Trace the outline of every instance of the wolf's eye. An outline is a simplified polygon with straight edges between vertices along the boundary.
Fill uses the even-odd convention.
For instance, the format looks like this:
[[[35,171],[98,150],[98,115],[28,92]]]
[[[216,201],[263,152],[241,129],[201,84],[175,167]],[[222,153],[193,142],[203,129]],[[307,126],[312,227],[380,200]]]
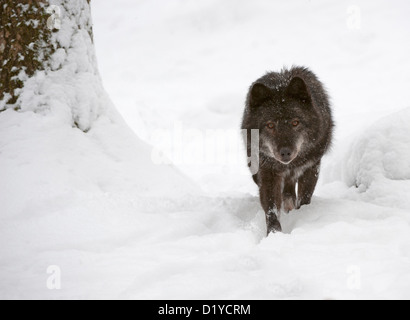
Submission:
[[[267,126],[267,128],[272,129],[276,128],[275,127],[274,123],[268,123]]]
[[[298,120],[294,120],[293,122],[292,120],[292,125],[295,127],[299,126],[300,122]]]

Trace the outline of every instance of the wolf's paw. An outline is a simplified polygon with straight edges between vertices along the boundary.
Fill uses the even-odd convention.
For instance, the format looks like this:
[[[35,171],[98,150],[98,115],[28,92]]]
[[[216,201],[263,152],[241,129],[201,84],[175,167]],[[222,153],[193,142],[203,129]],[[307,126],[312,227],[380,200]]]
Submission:
[[[278,210],[274,209],[272,211],[271,209],[267,215],[267,235],[268,237],[270,233],[275,233],[282,232],[282,228],[278,218],[277,211]]]
[[[275,234],[276,233],[280,233],[282,232],[282,228],[280,223],[279,222],[279,221],[274,222],[276,223],[271,224],[268,226],[267,235],[268,237],[271,233]]]
[[[296,209],[299,210],[302,206],[309,205],[311,202],[311,198],[307,198],[303,199],[298,199],[297,203],[296,204]]]

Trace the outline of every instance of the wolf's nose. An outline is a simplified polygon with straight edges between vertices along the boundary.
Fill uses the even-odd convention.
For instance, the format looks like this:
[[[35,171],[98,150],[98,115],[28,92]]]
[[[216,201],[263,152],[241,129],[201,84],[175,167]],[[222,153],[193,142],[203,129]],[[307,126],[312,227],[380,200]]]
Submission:
[[[292,150],[289,148],[282,148],[280,151],[280,153],[281,157],[284,162],[287,162],[291,160]]]

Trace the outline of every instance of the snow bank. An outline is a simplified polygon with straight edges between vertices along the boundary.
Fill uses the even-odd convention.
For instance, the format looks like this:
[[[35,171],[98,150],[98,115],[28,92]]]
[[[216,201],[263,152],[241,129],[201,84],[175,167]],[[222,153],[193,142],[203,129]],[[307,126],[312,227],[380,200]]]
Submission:
[[[410,107],[383,119],[371,126],[362,134],[355,139],[351,146],[344,161],[343,174],[345,182],[350,186],[357,186],[362,190],[366,190],[374,183],[384,179],[395,180],[410,180],[410,128],[409,124],[410,114]]]
[[[345,138],[335,142],[335,146],[330,155],[325,158],[325,163],[322,173],[322,183],[332,183],[336,181],[342,181],[349,187],[356,187],[362,193],[367,192],[375,186],[396,183],[400,183],[404,184],[410,180],[410,162],[408,161],[410,154],[410,130],[408,126],[407,121],[410,115],[410,108],[406,108],[401,111],[391,114],[376,121],[365,129],[359,130]]]
[[[331,155],[326,159],[322,174],[322,185],[319,191],[328,196],[340,195],[350,200],[370,202],[379,206],[410,210],[410,165],[410,129],[407,122],[410,116],[410,107],[382,118],[364,130],[355,133],[342,141],[338,141]]]

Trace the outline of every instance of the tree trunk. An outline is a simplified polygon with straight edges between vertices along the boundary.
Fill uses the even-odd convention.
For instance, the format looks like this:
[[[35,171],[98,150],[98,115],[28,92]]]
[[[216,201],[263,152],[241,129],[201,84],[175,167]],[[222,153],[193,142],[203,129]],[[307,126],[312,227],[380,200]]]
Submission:
[[[33,76],[36,70],[44,70],[44,64],[41,59],[48,60],[54,49],[50,42],[51,30],[47,28],[47,23],[46,2],[42,0],[29,0],[25,1],[19,0],[4,0],[0,8],[0,15],[1,19],[0,28],[0,48],[1,58],[0,87],[0,100],[6,98],[8,104],[13,105],[17,102],[18,96],[18,89],[23,88],[23,84],[18,75],[23,72],[28,76]]]
[[[101,96],[106,96],[100,80],[94,52],[92,26],[90,10],[90,0],[2,0],[0,7],[0,68],[0,112],[10,109],[21,111],[32,111],[38,113],[52,113],[70,117],[70,123],[84,131],[89,130],[93,121],[97,118],[103,109]]]

